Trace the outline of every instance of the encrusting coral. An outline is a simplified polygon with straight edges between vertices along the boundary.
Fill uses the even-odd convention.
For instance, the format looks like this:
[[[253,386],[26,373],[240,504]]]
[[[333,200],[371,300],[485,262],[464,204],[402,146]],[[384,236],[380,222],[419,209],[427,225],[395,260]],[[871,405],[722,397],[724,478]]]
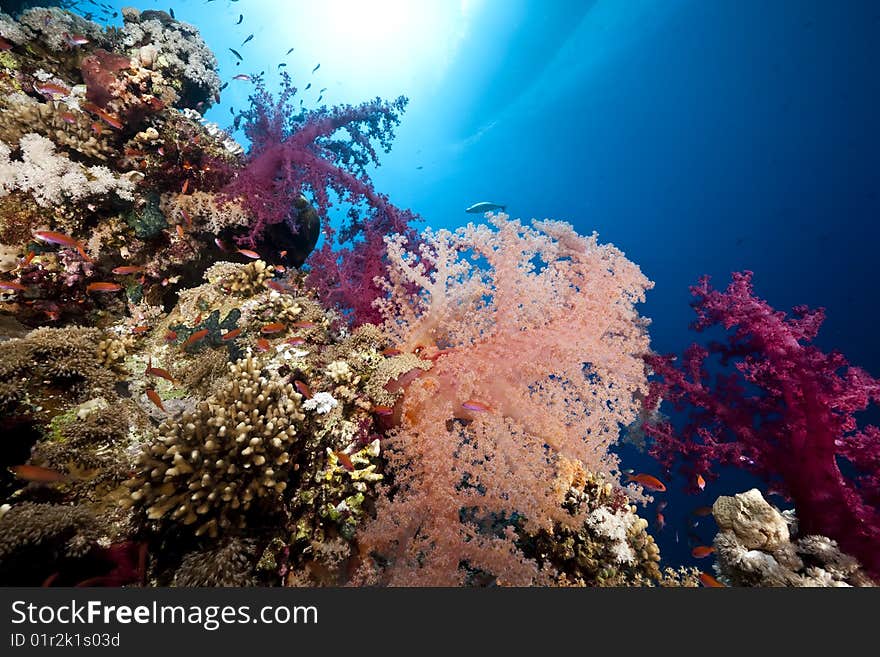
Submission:
[[[797,526],[797,520],[792,513],[783,514],[769,504],[756,488],[736,495],[719,497],[714,504],[713,512],[719,531],[714,540],[717,568],[723,579],[736,586],[797,587],[874,586],[872,582],[854,558],[841,552],[835,541],[822,536],[812,535],[791,537]]]

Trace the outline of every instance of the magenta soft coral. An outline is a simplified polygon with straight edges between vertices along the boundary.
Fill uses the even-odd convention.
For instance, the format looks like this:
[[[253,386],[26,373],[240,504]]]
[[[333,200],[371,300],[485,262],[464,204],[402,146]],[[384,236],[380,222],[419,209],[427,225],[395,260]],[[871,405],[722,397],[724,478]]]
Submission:
[[[244,113],[246,134],[252,145],[247,165],[226,188],[226,194],[239,200],[253,219],[247,234],[238,238],[239,243],[254,247],[268,226],[285,221],[294,235],[300,230],[294,208],[296,200],[304,194],[312,201],[324,219],[325,244],[313,257],[311,281],[326,302],[352,311],[355,323],[380,319],[370,304],[380,294],[372,279],[385,272],[383,235],[398,233],[414,236],[409,224],[415,218],[410,212],[398,209],[383,195],[376,192],[367,174],[367,166],[378,164],[377,142],[387,153],[399,115],[408,101],[403,96],[388,104],[379,99],[356,106],[347,105],[313,111],[294,110],[292,103],[296,90],[289,78],[284,75],[281,94],[276,102],[259,80],[248,111]],[[347,224],[337,233],[325,218],[332,202],[331,193],[350,205]],[[348,249],[334,250],[338,238],[339,243],[352,243]],[[366,215],[359,210],[365,204],[368,208]]]
[[[824,310],[797,306],[790,317],[753,295],[752,272],[735,273],[726,291],[713,290],[706,276],[692,290],[697,319],[692,326],[699,331],[718,325],[731,332],[726,343],[711,342],[706,348],[695,344],[686,351],[681,367],[676,367],[672,356],[652,356],[647,360],[659,378],[652,383],[646,406],[654,409],[661,399],[671,401],[677,409],[691,411],[686,426],[679,431],[666,421],[645,428],[655,440],[652,453],[670,469],[678,460],[691,482],[698,473],[709,474],[715,464],[741,466],[781,488],[794,502],[802,534],[821,534],[837,540],[842,549],[858,558],[875,577],[880,576],[880,430],[872,425],[859,430],[854,414],[880,400],[880,382],[860,368],[850,366],[840,352],[825,353],[811,344],[824,319]],[[718,356],[721,369],[712,384],[707,365],[708,356]]]

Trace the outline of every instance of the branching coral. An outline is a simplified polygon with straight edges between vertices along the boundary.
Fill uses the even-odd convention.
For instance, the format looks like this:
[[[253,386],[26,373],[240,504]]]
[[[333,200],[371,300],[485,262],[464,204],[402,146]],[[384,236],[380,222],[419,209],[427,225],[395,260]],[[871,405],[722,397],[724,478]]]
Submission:
[[[772,483],[793,499],[803,532],[834,538],[844,551],[856,557],[873,576],[880,574],[880,436],[878,426],[859,427],[854,414],[880,401],[880,382],[861,369],[850,365],[840,352],[825,353],[811,343],[824,320],[824,311],[797,306],[790,318],[753,294],[751,271],[736,274],[726,291],[713,290],[707,277],[691,289],[697,318],[694,327],[698,332],[718,325],[730,332],[726,343],[713,342],[706,348],[695,344],[689,348],[679,369],[670,357],[651,356],[647,361],[660,378],[652,384],[646,406],[653,409],[660,398],[671,401],[677,409],[692,412],[684,430],[676,430],[669,421],[644,427],[655,441],[652,451],[669,469],[678,461],[691,482],[698,473],[711,479],[715,464],[742,467]],[[723,369],[712,383],[706,359],[717,356]]]
[[[299,407],[300,396],[289,383],[285,383],[276,376],[265,377],[254,359],[249,358],[230,365],[230,380],[224,389],[198,406],[195,413],[184,414],[182,422],[170,421],[161,426],[159,440],[150,445],[141,457],[141,474],[131,482],[132,501],[144,505],[149,519],[176,521],[183,525],[194,525],[196,535],[216,536],[221,532],[244,527],[251,507],[276,502],[287,485],[287,477],[298,438],[297,423],[304,419]]]
[[[510,536],[487,535],[460,513],[463,508],[475,509],[476,517],[521,517],[528,532],[551,528],[555,522],[576,524],[584,520],[564,513],[557,475],[561,457],[580,462],[596,473],[612,473],[616,462],[607,449],[617,438],[619,425],[631,423],[638,410],[636,395],[647,390],[646,374],[640,357],[649,348],[645,324],[633,307],[652,284],[613,246],[599,246],[595,237],[581,238],[566,224],[547,221],[527,227],[502,215],[492,218],[492,226],[469,226],[456,232],[426,232],[418,255],[405,250],[401,236],[387,241],[391,272],[385,286],[388,298],[377,304],[386,318],[385,329],[399,349],[434,363],[429,372],[412,371],[397,417],[402,425],[389,439],[389,464],[396,482],[392,498],[377,504],[377,522],[360,537],[365,550],[389,561],[389,582],[448,584],[462,581],[460,562],[524,585],[536,577],[536,569],[522,558]]]

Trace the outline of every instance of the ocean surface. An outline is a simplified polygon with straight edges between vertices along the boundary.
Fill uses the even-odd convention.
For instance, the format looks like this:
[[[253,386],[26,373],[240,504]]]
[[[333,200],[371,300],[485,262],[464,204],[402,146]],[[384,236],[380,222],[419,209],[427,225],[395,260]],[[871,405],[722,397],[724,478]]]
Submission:
[[[231,82],[206,118],[230,128],[232,112],[245,108],[251,85],[232,76],[264,72],[272,90],[282,69],[291,73],[306,108],[405,95],[411,99],[392,148],[373,175],[376,188],[435,228],[454,228],[478,218],[463,211],[478,200],[505,204],[511,217],[560,219],[621,248],[656,284],[641,312],[650,318],[654,350],[680,353],[694,338],[688,288],[704,273],[724,287],[733,271],[753,270],[756,293],[781,310],[800,303],[827,308],[827,320],[816,343],[825,350],[839,349],[854,363],[879,376],[877,251],[880,244],[880,110],[880,3],[868,1],[773,0],[324,0],[163,2],[107,3],[175,11],[176,18],[196,25],[219,59],[222,78]],[[692,509],[756,483],[731,471],[697,497],[684,495],[681,481],[670,479],[665,529],[652,528],[667,564],[696,564],[689,547],[712,542],[712,518],[693,518]],[[624,467],[660,474],[656,462],[623,445]],[[79,2],[79,13],[95,12],[94,3]]]

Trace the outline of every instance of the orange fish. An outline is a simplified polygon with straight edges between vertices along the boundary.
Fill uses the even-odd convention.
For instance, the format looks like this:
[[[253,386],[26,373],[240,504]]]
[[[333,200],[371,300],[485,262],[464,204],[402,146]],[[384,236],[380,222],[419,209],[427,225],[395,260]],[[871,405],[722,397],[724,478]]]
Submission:
[[[168,330],[165,334],[164,339],[169,342],[174,341],[176,341],[178,337],[176,332],[172,330]]]
[[[287,256],[288,251],[286,250],[282,250],[280,251],[279,252],[279,257],[284,258]]]
[[[13,281],[4,282],[6,281],[0,283],[0,290],[20,291],[24,291],[26,289],[25,286],[20,283]]]
[[[132,329],[132,333],[137,334],[141,334],[146,332],[150,330],[151,326],[139,326],[135,327]]]
[[[180,208],[180,212],[186,223],[188,228],[192,228],[193,224],[192,220],[190,216],[187,211],[182,208]]]
[[[698,487],[700,490],[704,490],[706,485],[706,483],[704,479],[701,474],[697,474],[696,479],[696,483]]]
[[[288,339],[285,343],[295,346],[299,346],[305,344],[305,339],[301,337],[297,336],[298,337],[293,337]]]
[[[282,265],[273,265],[274,270],[280,273],[285,273],[287,268]]]
[[[270,323],[265,325],[261,327],[261,333],[268,335],[283,332],[288,327],[283,323],[278,322],[276,323]]]
[[[166,370],[162,368],[153,367],[151,366],[146,369],[145,374],[147,374],[165,379],[172,383],[176,383],[176,381],[170,373]]]
[[[241,328],[236,328],[229,331],[222,336],[220,340],[226,341],[233,340],[241,334],[242,330]]]
[[[115,268],[111,270],[113,274],[122,275],[128,275],[143,272],[144,268],[141,266],[127,265],[129,266],[120,266]]]
[[[273,280],[266,283],[267,287],[277,292],[282,293],[286,293],[289,291],[285,287],[276,281]]]
[[[0,37],[0,51],[6,51],[12,49],[12,44],[7,40],[2,37]]]
[[[43,83],[35,84],[34,89],[39,93],[50,98],[57,96],[61,97],[70,95],[71,90],[59,84],[50,82],[45,82]]]
[[[399,349],[395,348],[387,348],[382,351],[382,355],[390,357],[399,355],[403,352]]]
[[[91,258],[87,255],[82,244],[70,236],[54,231],[35,231],[33,234],[36,238],[49,243],[70,247],[76,249],[87,262],[92,262]]]
[[[155,390],[151,388],[146,389],[146,394],[150,401],[157,406],[160,410],[165,411],[161,398]]]
[[[293,326],[300,329],[310,329],[315,327],[317,325],[313,322],[305,321],[294,322]]]
[[[183,185],[181,189],[181,195],[185,195],[189,187],[189,179],[186,179],[183,184]],[[182,208],[181,211],[183,211]]]
[[[186,348],[193,345],[203,339],[209,333],[208,329],[203,329],[193,333],[182,345],[182,348]]]
[[[256,252],[252,250],[246,249],[238,249],[237,252],[249,258],[254,259],[259,259],[261,256]]]
[[[200,312],[195,319],[193,323],[193,326],[196,326],[200,324],[202,320],[202,315]]]
[[[72,125],[76,124],[76,117],[73,113],[69,112],[63,112],[59,115],[63,122],[69,124],[67,125]]]
[[[116,292],[122,289],[122,286],[118,284],[109,282],[95,282],[87,285],[86,290],[87,293],[109,293]]]
[[[93,103],[86,102],[81,104],[81,108],[99,117],[103,121],[115,129],[122,130],[124,126],[118,118],[102,109]]]
[[[662,492],[666,491],[666,486],[658,479],[648,474],[638,474],[636,475],[627,475],[627,481],[634,481],[646,488],[653,491]]]
[[[67,476],[54,470],[44,467],[24,464],[26,465],[20,465],[12,466],[8,469],[18,478],[25,481],[39,483],[52,483],[66,480]]]
[[[484,402],[477,400],[470,399],[462,403],[461,407],[469,411],[480,412],[487,412],[491,410],[490,406]]]
[[[177,234],[180,239],[184,239],[184,231],[182,225],[178,224],[176,226],[176,230]]]
[[[100,136],[102,134],[103,130],[101,124],[96,122],[91,122],[90,127],[91,131],[96,135]]]
[[[699,578],[703,586],[711,588],[725,588],[726,586],[711,575],[704,572],[699,574]]]
[[[659,529],[662,530],[665,526],[665,517],[663,513],[659,512],[657,512],[656,517],[656,521]]]
[[[692,551],[692,556],[696,558],[703,558],[708,556],[714,552],[714,547],[710,546],[695,546]]]
[[[264,352],[268,351],[271,347],[267,339],[261,337],[256,340],[256,344],[259,351]]]
[[[354,465],[349,455],[342,452],[335,452],[335,455],[340,463],[346,470],[350,472],[354,471]]]
[[[371,408],[374,414],[385,417],[393,415],[394,411],[392,407],[384,405],[375,405]]]
[[[34,251],[28,251],[28,252],[25,257],[22,264],[25,265],[29,265],[32,261],[36,255]]]
[[[301,395],[309,400],[312,396],[312,393],[310,389],[307,384],[299,380],[294,380],[294,386]]]

